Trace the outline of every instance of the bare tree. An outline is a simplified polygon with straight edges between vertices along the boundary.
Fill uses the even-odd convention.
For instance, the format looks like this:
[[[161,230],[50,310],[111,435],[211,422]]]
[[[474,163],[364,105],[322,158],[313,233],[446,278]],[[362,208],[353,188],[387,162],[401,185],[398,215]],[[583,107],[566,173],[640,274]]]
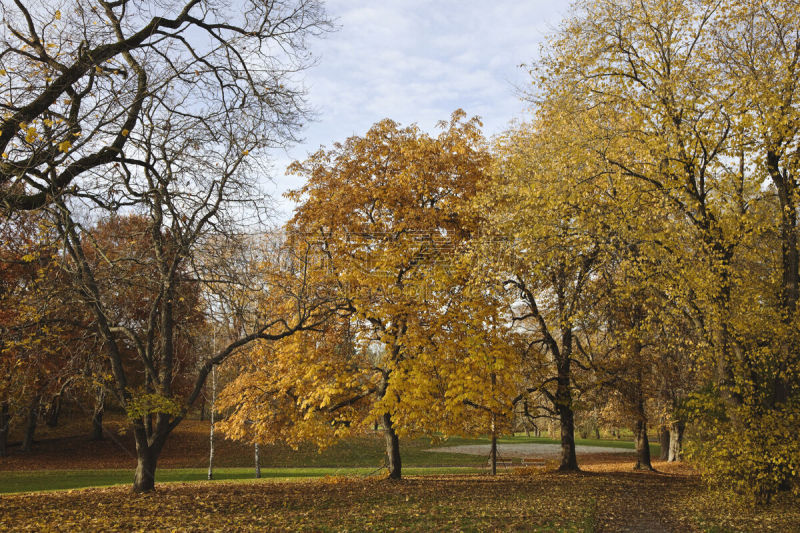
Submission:
[[[318,0],[245,0],[234,9],[228,2],[197,0],[74,2],[60,10],[57,3],[41,0],[16,0],[1,4],[0,55],[0,153],[0,204],[11,209],[36,209],[67,192],[86,194],[86,188],[113,186],[106,177],[119,164],[134,164],[132,134],[154,117],[145,114],[155,101],[172,107],[177,125],[186,119],[246,118],[252,132],[241,141],[240,151],[291,141],[304,115],[303,93],[293,76],[309,64],[306,39],[331,29]]]
[[[0,68],[4,76],[0,141],[0,202],[9,211],[46,207],[60,233],[70,282],[92,318],[92,328],[101,341],[114,380],[106,385],[131,419],[138,455],[134,491],[152,491],[157,461],[166,439],[198,398],[211,369],[247,343],[257,339],[278,339],[325,321],[332,301],[324,290],[312,291],[303,275],[303,257],[294,249],[277,245],[262,249],[257,275],[246,279],[229,266],[253,263],[245,254],[250,242],[239,237],[244,230],[263,230],[264,196],[257,187],[266,151],[292,141],[307,112],[296,74],[310,63],[305,40],[331,28],[317,0],[249,0],[236,7],[211,0],[79,3],[64,11],[44,2],[26,4],[20,0],[0,7],[4,23]],[[248,302],[247,313],[239,314],[236,334],[210,356],[190,363],[183,359],[181,342],[194,342],[180,318],[186,293],[202,293],[195,307],[209,313],[225,294]],[[142,234],[119,237],[115,243],[103,243],[93,234],[97,223],[123,215],[136,215],[144,221]],[[119,292],[125,288],[138,293],[140,312],[134,317],[120,309]],[[215,289],[224,285],[237,287],[232,292]]]
[[[159,209],[176,212],[184,197],[158,193],[158,187],[151,184],[150,198],[159,198],[148,214],[148,254],[113,254],[95,239],[91,229],[78,222],[68,206],[62,203],[54,214],[63,237],[67,269],[82,302],[93,315],[93,327],[104,343],[103,354],[110,363],[112,379],[108,386],[131,421],[138,459],[133,488],[138,492],[153,490],[155,470],[160,453],[169,435],[187,415],[200,396],[209,373],[238,349],[256,340],[278,340],[298,331],[319,328],[335,311],[335,301],[325,288],[309,286],[302,257],[285,248],[271,249],[278,254],[260,265],[260,278],[239,278],[236,297],[250,302],[252,311],[238,325],[238,334],[231,335],[207,357],[196,355],[208,352],[190,343],[199,340],[184,330],[185,295],[194,292],[211,295],[203,286],[226,283],[225,279],[214,279],[213,272],[193,270],[190,260],[206,244],[203,229],[218,217],[207,217],[191,211],[169,219],[169,225],[155,214]],[[115,296],[131,282],[141,294],[139,318],[134,320],[120,310]],[[201,307],[204,314],[214,313],[213,304],[201,298],[188,304]],[[129,275],[129,262],[137,262],[146,268],[138,275]],[[201,210],[214,209],[210,203],[195,206]],[[100,256],[105,263],[90,260],[91,255]],[[214,226],[214,232],[222,232],[222,226]],[[180,346],[188,340],[190,346]],[[181,222],[184,218],[194,224]]]

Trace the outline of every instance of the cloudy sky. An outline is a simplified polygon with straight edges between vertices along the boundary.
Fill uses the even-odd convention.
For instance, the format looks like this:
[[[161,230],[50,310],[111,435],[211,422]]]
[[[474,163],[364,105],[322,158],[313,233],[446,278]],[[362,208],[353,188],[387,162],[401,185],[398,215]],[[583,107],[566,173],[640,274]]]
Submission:
[[[567,0],[496,0],[489,2],[481,0],[328,0],[325,5],[338,27],[337,31],[314,43],[318,64],[304,75],[310,103],[317,113],[317,121],[308,125],[302,134],[306,141],[287,152],[275,155],[275,184],[267,188],[276,195],[300,184],[282,173],[293,159],[303,159],[322,145],[329,146],[352,135],[361,135],[374,123],[387,117],[404,124],[416,123],[425,130],[433,132],[435,123],[448,117],[457,107],[482,118],[487,136],[501,132],[512,118],[523,114],[525,107],[515,88],[524,87],[530,78],[521,63],[528,63],[537,56],[541,41],[558,26],[568,7]],[[282,200],[283,218],[291,211],[291,205]]]

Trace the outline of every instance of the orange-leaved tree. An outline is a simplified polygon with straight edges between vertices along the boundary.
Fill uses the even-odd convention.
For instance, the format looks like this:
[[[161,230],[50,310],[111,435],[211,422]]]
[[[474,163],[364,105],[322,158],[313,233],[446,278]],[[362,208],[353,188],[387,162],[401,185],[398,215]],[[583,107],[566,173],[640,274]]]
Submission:
[[[37,212],[26,212],[3,218],[0,222],[0,320],[0,433],[0,457],[7,454],[7,438],[13,421],[25,423],[21,449],[28,452],[33,444],[33,438],[42,405],[56,404],[50,415],[57,414],[57,404],[62,393],[79,379],[89,350],[94,341],[85,335],[86,317],[75,310],[75,303],[65,285],[65,279],[52,226]]]
[[[477,119],[466,119],[464,112],[456,111],[436,138],[423,133],[416,126],[402,127],[387,119],[376,124],[362,137],[353,137],[329,150],[320,150],[303,163],[294,163],[292,171],[308,180],[305,186],[289,196],[300,203],[287,229],[290,239],[319,243],[317,274],[346,300],[350,313],[318,332],[309,332],[275,347],[268,368],[256,364],[236,381],[226,403],[234,412],[227,425],[234,434],[249,425],[252,439],[272,439],[271,432],[278,421],[293,438],[315,438],[322,427],[332,428],[330,436],[379,422],[385,435],[389,477],[401,478],[399,436],[440,428],[445,417],[438,407],[443,405],[437,374],[435,336],[442,333],[440,323],[447,307],[441,304],[450,270],[444,266],[463,242],[470,238],[477,217],[463,208],[484,184],[490,158]]]

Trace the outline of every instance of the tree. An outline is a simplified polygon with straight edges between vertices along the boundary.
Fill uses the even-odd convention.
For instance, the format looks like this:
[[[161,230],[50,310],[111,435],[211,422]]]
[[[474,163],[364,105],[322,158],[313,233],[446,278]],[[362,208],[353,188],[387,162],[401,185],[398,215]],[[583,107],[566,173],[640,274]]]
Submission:
[[[232,282],[226,278],[216,279],[212,261],[202,262],[203,250],[212,247],[212,233],[236,243],[236,234],[258,227],[262,195],[255,186],[265,150],[291,141],[304,111],[301,91],[290,82],[291,74],[306,65],[305,40],[329,27],[317,2],[251,2],[236,11],[196,0],[182,5],[106,3],[95,9],[78,5],[73,12],[55,13],[44,6],[29,17],[20,4],[6,15],[23,36],[44,24],[43,37],[28,37],[42,62],[24,59],[24,52],[10,47],[5,56],[18,59],[11,72],[24,72],[44,87],[38,97],[35,88],[15,100],[2,132],[10,165],[23,161],[28,173],[5,173],[12,181],[4,191],[4,201],[11,209],[47,204],[63,243],[72,282],[92,320],[93,330],[102,341],[113,379],[112,393],[130,418],[138,449],[134,491],[152,491],[158,457],[170,432],[179,424],[200,394],[209,371],[240,347],[256,339],[278,339],[324,320],[326,295],[309,293],[301,278],[269,271],[280,266],[281,257],[263,258],[259,278],[238,281],[260,306],[229,343],[205,359],[193,373],[188,393],[182,395],[174,380],[182,371],[178,354],[180,297],[184,289]],[[132,323],[120,312],[114,297],[115,276],[125,278],[125,256],[96,263],[89,251],[102,258],[108,247],[91,237],[93,221],[111,218],[120,208],[146,219],[148,253],[131,258],[143,262],[153,278],[141,281],[142,319]],[[51,42],[64,49],[63,60],[72,57],[70,65],[46,67],[57,72],[35,77],[32,70],[52,61],[47,51]],[[17,138],[20,122],[36,129],[29,141]],[[285,289],[293,290],[280,305],[269,299]],[[242,214],[252,214],[250,227],[240,219]],[[136,387],[133,375],[144,376],[142,387]],[[19,25],[18,17],[33,23]]]
[[[257,339],[276,340],[307,328],[314,328],[327,319],[331,301],[324,292],[311,293],[301,271],[280,272],[282,257],[260,263],[260,278],[239,281],[257,304],[251,321],[241,324],[237,334],[208,356],[200,356],[200,365],[184,358],[188,355],[196,356],[195,347],[186,344],[191,323],[182,319],[207,310],[197,306],[198,301],[184,296],[195,293],[201,283],[222,283],[208,278],[214,273],[189,269],[188,255],[197,253],[202,241],[199,227],[170,225],[166,228],[152,215],[134,220],[143,231],[139,236],[125,232],[126,247],[111,239],[110,245],[78,225],[62,204],[59,223],[70,262],[72,279],[84,306],[93,313],[93,327],[104,343],[104,354],[111,368],[111,390],[132,424],[138,460],[133,489],[138,492],[152,490],[158,457],[169,434],[185,417],[201,393],[209,372],[238,349]],[[127,290],[135,291],[140,306],[121,306],[119,299],[124,298]],[[173,197],[163,196],[160,200],[169,204]],[[191,218],[203,218],[192,212]],[[138,270],[130,270],[133,263]]]
[[[293,2],[248,0],[236,9],[204,0],[157,2],[79,2],[62,11],[57,5],[35,1],[3,3],[2,51],[0,61],[2,121],[0,125],[0,203],[7,209],[32,209],[49,204],[57,196],[112,186],[105,176],[120,165],[136,165],[139,147],[131,142],[131,133],[156,118],[145,114],[165,93],[173,97],[170,104],[182,119],[213,120],[221,116],[247,118],[255,127],[254,134],[271,146],[291,140],[303,115],[302,92],[291,81],[292,75],[307,64],[306,39],[331,29],[320,5],[314,0]]]
[[[590,199],[596,190],[580,184],[589,182],[597,168],[574,147],[568,124],[581,116],[571,114],[568,100],[560,100],[541,112],[535,123],[520,126],[505,135],[498,147],[498,163],[493,183],[478,205],[488,213],[485,232],[500,244],[495,254],[499,260],[496,269],[504,275],[503,284],[511,296],[511,313],[517,328],[528,336],[529,351],[539,352],[535,372],[528,376],[530,390],[546,397],[560,422],[562,447],[561,470],[578,470],[574,439],[574,398],[576,375],[574,368],[589,370],[585,354],[577,349],[578,337],[583,334],[577,327],[578,318],[590,308],[593,277],[603,258],[603,229],[592,216],[602,203]]]
[[[270,357],[261,357],[228,395],[227,405],[235,409],[235,418],[229,419],[228,429],[238,435],[254,432],[256,441],[272,440],[276,423],[295,437],[322,441],[379,420],[385,435],[389,478],[401,478],[400,436],[436,428],[442,413],[433,409],[436,378],[430,358],[438,357],[430,338],[441,308],[428,304],[438,285],[434,279],[447,274],[439,262],[469,236],[473,218],[462,209],[480,187],[490,159],[476,119],[466,120],[463,111],[456,111],[437,137],[426,136],[415,125],[403,128],[388,119],[377,123],[362,137],[353,137],[329,150],[321,150],[302,163],[294,163],[292,171],[308,180],[305,186],[289,196],[301,203],[287,229],[290,240],[320,243],[317,276],[335,289],[347,301],[351,315],[338,318],[322,331],[292,338]]]
[[[438,378],[436,384],[440,392],[431,395],[442,403],[440,429],[447,434],[480,435],[488,433],[491,439],[490,462],[492,475],[496,474],[498,435],[512,431],[517,405],[527,397],[523,379],[526,362],[523,356],[525,344],[516,331],[508,309],[506,295],[501,286],[491,260],[485,253],[491,246],[479,236],[474,236],[463,251],[452,256],[448,267],[452,272],[441,279],[448,285],[431,294],[438,296],[427,303],[429,308],[442,309],[441,313],[431,315],[439,320],[428,322],[428,349],[437,356],[426,360],[432,365],[429,372]],[[534,417],[526,410],[523,415],[529,419]]]
[[[59,399],[68,387],[74,386],[93,341],[84,334],[85,318],[74,311],[74,302],[65,288],[53,228],[37,213],[20,213],[15,216],[1,219],[0,228],[3,237],[0,253],[0,356],[3,377],[0,381],[0,456],[7,455],[7,440],[13,419],[24,419],[24,431],[21,451],[30,451],[38,421],[42,414],[42,407]]]
[[[705,432],[704,461],[710,470],[764,499],[796,479],[797,445],[784,423],[797,417],[796,303],[797,253],[793,175],[796,163],[796,69],[798,26],[796,1],[736,2],[702,0],[613,2],[609,1],[577,3],[576,14],[553,39],[538,72],[544,79],[544,93],[561,94],[568,90],[592,118],[594,141],[585,145],[612,172],[665,200],[661,212],[670,229],[659,237],[660,249],[650,257],[675,258],[668,292],[674,306],[684,312],[701,341],[694,352],[705,382],[690,401]]]

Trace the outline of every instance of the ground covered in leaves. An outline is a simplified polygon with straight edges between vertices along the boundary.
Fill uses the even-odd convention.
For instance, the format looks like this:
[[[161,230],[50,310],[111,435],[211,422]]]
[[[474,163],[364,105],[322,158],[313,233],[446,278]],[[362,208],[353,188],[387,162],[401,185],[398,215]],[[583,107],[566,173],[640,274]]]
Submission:
[[[767,509],[755,509],[712,492],[686,467],[661,464],[662,473],[634,473],[618,462],[591,464],[580,474],[562,474],[550,471],[509,471],[497,476],[435,476],[411,477],[395,483],[380,478],[329,478],[316,481],[287,483],[251,482],[186,483],[162,484],[154,494],[135,495],[126,487],[0,496],[0,529],[16,531],[37,530],[209,530],[386,531],[455,530],[478,531],[494,530],[543,531],[800,531],[800,508],[790,502],[779,502]]]
[[[582,474],[558,474],[554,463],[548,460],[547,469],[503,468],[500,475],[439,475],[409,476],[399,483],[363,475],[382,463],[384,454],[381,436],[364,436],[338,444],[321,454],[311,447],[295,451],[281,445],[262,448],[262,465],[282,471],[266,475],[287,478],[298,474],[285,467],[347,466],[353,477],[330,477],[312,481],[277,482],[270,480],[159,483],[156,494],[133,495],[129,481],[135,462],[130,434],[109,431],[104,442],[89,441],[84,430],[77,435],[58,429],[41,433],[32,453],[23,454],[12,448],[12,456],[0,460],[0,486],[12,491],[59,487],[49,478],[67,478],[71,468],[91,479],[83,485],[126,482],[122,485],[106,488],[0,495],[0,531],[192,530],[325,531],[482,531],[489,530],[534,531],[800,531],[800,504],[779,500],[768,508],[756,509],[725,494],[712,491],[689,466],[655,462],[658,473],[633,472],[634,453],[579,455]],[[164,475],[168,468],[200,468],[199,472],[178,472],[169,479],[189,480],[204,477],[208,458],[208,421],[186,421],[171,438],[158,465]],[[442,472],[432,466],[471,465],[485,470],[485,457],[427,452],[431,439],[403,441],[404,465],[426,467],[405,472]],[[216,464],[242,467],[241,477],[252,477],[252,446],[219,439]],[[477,440],[451,439],[447,444],[474,444]],[[102,472],[120,474],[118,479],[103,479]],[[37,485],[32,478],[44,476]]]

